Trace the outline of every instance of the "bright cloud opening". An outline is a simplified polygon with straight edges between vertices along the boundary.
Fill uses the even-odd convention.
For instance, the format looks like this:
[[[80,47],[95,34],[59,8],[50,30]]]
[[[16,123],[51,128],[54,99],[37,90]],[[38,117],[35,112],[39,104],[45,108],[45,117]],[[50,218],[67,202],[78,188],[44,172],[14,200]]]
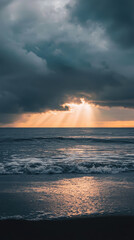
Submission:
[[[70,109],[67,111],[49,111],[45,113],[29,114],[24,114],[21,120],[21,121],[15,123],[15,126],[18,127],[89,127],[91,126],[90,121],[93,121],[93,113],[92,106],[87,103],[86,103],[84,99],[81,99],[81,103],[80,104],[72,103],[67,103],[62,106],[66,106]]]

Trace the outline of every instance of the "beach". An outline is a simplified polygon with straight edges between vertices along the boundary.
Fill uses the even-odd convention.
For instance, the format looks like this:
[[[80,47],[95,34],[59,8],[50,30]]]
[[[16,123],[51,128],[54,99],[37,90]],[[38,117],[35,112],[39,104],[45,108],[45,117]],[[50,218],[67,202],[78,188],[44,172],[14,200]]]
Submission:
[[[134,136],[134,129],[67,129],[33,129],[1,129],[0,142],[0,235],[2,240],[41,239],[126,239],[132,239],[134,220],[134,156],[133,152]]]
[[[10,220],[0,221],[1,239],[8,240],[23,240],[23,239],[27,240],[32,239],[43,240],[43,239],[47,240],[56,239],[63,240],[63,239],[67,240],[82,239],[101,240],[105,239],[112,240],[117,239],[128,240],[133,239],[133,235],[134,217],[126,216],[113,216],[109,217],[104,217],[82,218],[77,218],[66,220],[56,220],[38,221]]]
[[[41,220],[48,220],[70,218],[77,217],[81,217],[119,215],[134,215],[134,206],[133,202],[134,196],[134,175],[132,171],[131,173],[123,173],[111,175],[107,174],[95,175],[69,174],[41,175],[0,175],[0,219],[2,220],[6,219]]]

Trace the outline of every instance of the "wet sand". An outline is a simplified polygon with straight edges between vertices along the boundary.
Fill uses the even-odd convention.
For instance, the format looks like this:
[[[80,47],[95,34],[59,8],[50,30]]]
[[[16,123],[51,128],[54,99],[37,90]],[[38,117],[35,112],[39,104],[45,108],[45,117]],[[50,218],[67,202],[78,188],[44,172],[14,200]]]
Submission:
[[[52,220],[36,221],[14,220],[0,220],[0,240],[31,240],[35,239],[40,240],[52,240],[50,239],[67,240],[83,239],[99,240],[103,239],[112,240],[118,239],[119,240],[134,239],[134,216],[108,216],[104,217],[99,217],[79,218],[75,218],[63,220]]]

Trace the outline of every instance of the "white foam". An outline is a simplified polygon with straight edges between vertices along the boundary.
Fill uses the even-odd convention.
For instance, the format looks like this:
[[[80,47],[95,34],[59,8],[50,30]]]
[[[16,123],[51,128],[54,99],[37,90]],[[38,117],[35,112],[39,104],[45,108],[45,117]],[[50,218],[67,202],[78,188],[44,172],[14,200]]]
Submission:
[[[14,158],[7,163],[7,162],[0,163],[0,173],[1,175],[6,174],[57,174],[68,173],[95,174],[104,174],[102,173],[109,174],[115,174],[121,172],[129,171],[133,171],[134,169],[134,162],[133,164],[128,161],[124,162],[123,161],[119,161],[116,163],[115,161],[111,162],[105,161],[97,161],[96,159],[96,162],[90,161],[75,162],[74,160],[70,161],[62,161],[58,160],[48,161],[45,159],[34,158],[30,158],[20,159]]]

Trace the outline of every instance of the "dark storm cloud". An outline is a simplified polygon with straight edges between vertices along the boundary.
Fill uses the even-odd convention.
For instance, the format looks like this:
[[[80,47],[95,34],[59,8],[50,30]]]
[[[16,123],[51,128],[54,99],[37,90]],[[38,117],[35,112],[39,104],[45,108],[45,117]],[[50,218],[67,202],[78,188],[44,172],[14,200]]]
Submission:
[[[10,114],[0,114],[0,123],[4,125],[6,124],[13,123],[15,121],[20,119],[21,117],[21,115],[19,114],[12,114],[8,113]]]
[[[125,1],[121,6],[121,10],[119,12],[119,3],[117,3],[115,13],[115,1],[109,1],[109,9],[106,1],[101,1],[101,6],[94,0],[82,2],[78,0],[76,5],[68,11],[64,5],[64,11],[56,10],[55,5],[57,0],[52,0],[51,2],[38,0],[23,1],[2,1],[0,4],[3,9],[0,19],[0,29],[2,33],[0,43],[0,123],[12,122],[24,113],[41,112],[49,110],[68,110],[61,105],[72,99],[79,101],[83,96],[86,100],[98,105],[107,106],[118,106],[134,108],[134,100],[133,61],[132,52],[124,52],[122,50],[107,48],[107,40],[98,28],[89,28],[88,23],[85,25],[90,15],[90,20],[99,22],[107,28],[108,34],[122,44],[129,47],[133,45],[130,40],[130,31],[132,38],[133,30],[131,32],[130,16],[122,17],[123,11],[129,12],[129,7],[130,1],[128,1],[128,5],[125,10]],[[77,23],[70,23],[69,17],[72,11],[74,16],[76,16],[77,21],[82,22],[81,26]],[[126,32],[126,38],[121,43],[121,39]],[[121,22],[122,18],[126,21],[126,25]],[[124,27],[130,25],[128,30]],[[111,30],[115,28],[115,33]],[[114,28],[115,22],[117,26]],[[105,11],[105,16],[102,15]]]
[[[86,25],[84,24],[92,24],[91,23],[87,21],[92,21],[95,23],[99,24],[106,29],[108,36],[121,46],[126,47],[134,47],[134,16],[133,12],[134,8],[134,1],[132,0],[100,0],[102,1],[96,0],[76,0],[76,3],[71,12],[73,21],[77,21],[84,26]]]
[[[0,9],[1,11],[3,7],[8,5],[11,1],[12,0],[1,0],[0,3]]]

